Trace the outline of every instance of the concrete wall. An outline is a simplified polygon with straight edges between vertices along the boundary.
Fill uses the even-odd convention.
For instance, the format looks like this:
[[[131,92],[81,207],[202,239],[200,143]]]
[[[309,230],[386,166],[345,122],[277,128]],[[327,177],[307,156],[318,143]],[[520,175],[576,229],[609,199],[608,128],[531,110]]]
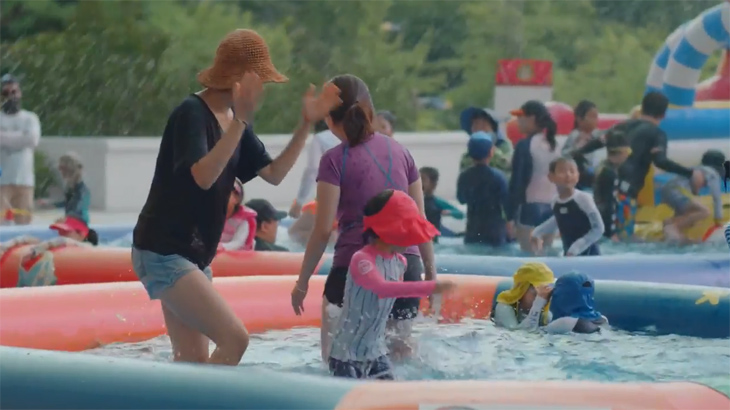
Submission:
[[[137,212],[145,202],[153,174],[160,138],[146,137],[124,138],[43,137],[39,148],[51,158],[56,158],[68,151],[76,151],[84,161],[85,179],[92,193],[92,205],[94,209],[115,212]],[[396,134],[395,138],[409,149],[419,167],[428,166],[437,167],[441,175],[438,193],[447,199],[454,200],[459,160],[465,149],[467,139],[463,132],[427,133],[406,133]],[[301,157],[285,180],[277,187],[271,186],[258,178],[246,184],[246,198],[262,197],[268,199],[276,206],[287,207],[296,195],[306,159]],[[670,148],[670,156],[686,164],[697,164],[703,151],[710,148],[722,149],[730,157],[730,143],[720,140],[672,141]],[[272,135],[261,137],[273,157],[279,154],[289,140],[289,135]]]

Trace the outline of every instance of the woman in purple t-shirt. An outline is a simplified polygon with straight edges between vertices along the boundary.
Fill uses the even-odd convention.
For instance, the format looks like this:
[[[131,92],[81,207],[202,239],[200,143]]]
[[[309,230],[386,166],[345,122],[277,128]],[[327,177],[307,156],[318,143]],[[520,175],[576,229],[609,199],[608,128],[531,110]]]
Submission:
[[[350,75],[340,75],[330,81],[341,90],[342,105],[330,112],[326,119],[328,127],[343,143],[327,151],[321,159],[317,179],[317,197],[318,207],[314,228],[307,245],[299,278],[292,292],[292,304],[296,313],[300,315],[308,288],[308,282],[323,254],[329,239],[331,228],[336,216],[339,227],[339,236],[336,242],[332,268],[326,282],[322,307],[322,358],[328,358],[332,327],[336,323],[342,303],[348,268],[352,255],[364,246],[362,219],[364,207],[368,200],[386,189],[394,189],[406,192],[414,199],[421,213],[425,215],[423,203],[423,193],[417,166],[407,149],[391,138],[375,132],[372,124],[374,109],[367,85],[360,78]],[[412,320],[417,315],[420,301],[416,298],[405,298],[396,300],[388,325],[390,332],[389,344],[391,353],[395,356],[407,356],[411,351],[410,337]],[[432,243],[428,242],[417,247],[408,248],[404,253],[408,266],[404,276],[404,281],[418,281],[425,270],[426,279],[434,280],[436,276]]]

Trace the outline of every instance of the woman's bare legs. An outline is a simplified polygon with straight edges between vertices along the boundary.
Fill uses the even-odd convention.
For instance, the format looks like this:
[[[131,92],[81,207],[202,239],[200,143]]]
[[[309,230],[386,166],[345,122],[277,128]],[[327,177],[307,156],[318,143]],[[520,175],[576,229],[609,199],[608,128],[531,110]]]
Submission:
[[[184,275],[171,287],[162,292],[161,297],[165,319],[176,361],[206,362],[213,364],[238,365],[249,343],[249,337],[245,327],[202,271],[194,270]],[[208,359],[208,337],[216,344],[216,348]]]

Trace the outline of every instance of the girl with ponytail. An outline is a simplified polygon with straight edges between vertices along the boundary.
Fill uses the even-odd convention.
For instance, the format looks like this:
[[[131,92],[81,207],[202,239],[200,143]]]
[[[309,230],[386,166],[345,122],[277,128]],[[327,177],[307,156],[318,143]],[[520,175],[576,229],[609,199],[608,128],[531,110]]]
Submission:
[[[548,179],[550,163],[561,155],[556,143],[557,125],[542,102],[532,100],[527,102],[519,109],[511,111],[512,115],[518,117],[518,125],[521,132],[527,136],[516,144],[512,165],[512,176],[509,186],[510,203],[507,209],[508,229],[514,228],[516,238],[524,252],[531,252],[530,241],[530,235],[533,229],[552,216],[552,203],[557,194],[556,186]],[[547,243],[551,243],[553,238],[546,238]]]
[[[404,191],[414,200],[421,214],[425,216],[423,192],[418,169],[408,150],[393,139],[375,131],[373,121],[375,112],[368,86],[359,78],[352,75],[341,75],[330,80],[340,91],[341,105],[329,112],[326,121],[331,132],[341,140],[341,144],[324,153],[320,161],[317,179],[317,210],[313,229],[308,241],[299,277],[292,291],[292,305],[296,314],[301,313],[309,282],[324,252],[336,219],[339,233],[335,246],[332,266],[326,281],[322,306],[322,356],[327,361],[332,329],[336,324],[342,307],[349,265],[353,254],[366,245],[363,236],[363,223],[365,204],[385,189]],[[396,357],[409,354],[410,349],[410,328],[412,320],[417,314],[420,301],[417,297],[396,299],[388,325],[396,336],[389,340],[390,353]],[[423,272],[429,281],[436,277],[432,241],[409,247],[403,253],[407,262],[404,281],[420,281]]]

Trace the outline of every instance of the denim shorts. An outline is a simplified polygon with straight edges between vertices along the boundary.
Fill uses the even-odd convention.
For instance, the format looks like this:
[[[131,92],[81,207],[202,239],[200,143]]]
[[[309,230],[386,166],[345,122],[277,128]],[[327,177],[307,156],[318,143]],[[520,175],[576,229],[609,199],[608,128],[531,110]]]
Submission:
[[[675,214],[682,214],[686,212],[692,201],[692,199],[688,196],[683,188],[679,184],[668,182],[665,186],[661,188],[660,193],[662,202],[672,208],[675,212]]]
[[[199,269],[197,265],[179,255],[162,255],[149,251],[142,250],[132,247],[132,263],[134,271],[144,286],[151,300],[152,299],[159,299],[163,291],[174,286],[175,282],[186,274]],[[207,266],[202,272],[212,281],[212,270]]]
[[[526,203],[521,205],[518,211],[518,218],[517,223],[520,225],[530,227],[536,227],[546,221],[553,216],[553,212],[551,204],[543,203]]]

